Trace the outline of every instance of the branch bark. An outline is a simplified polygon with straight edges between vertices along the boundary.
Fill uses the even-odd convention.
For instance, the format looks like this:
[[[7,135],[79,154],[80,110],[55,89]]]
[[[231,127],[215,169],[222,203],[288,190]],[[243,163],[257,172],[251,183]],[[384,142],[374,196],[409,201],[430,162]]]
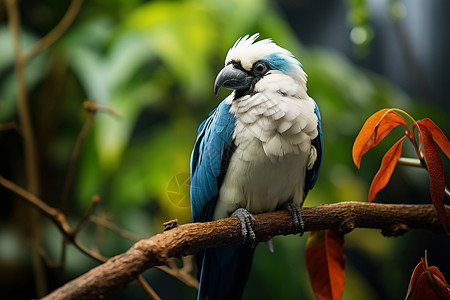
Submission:
[[[207,248],[236,244],[242,241],[240,230],[240,224],[237,218],[229,218],[211,222],[185,224],[136,243],[126,252],[116,256],[52,292],[42,299],[102,299],[121,289],[129,282],[135,279],[144,271],[149,268],[167,263],[169,258],[190,255]],[[435,232],[445,232],[433,205],[414,205],[380,204],[357,202],[342,202],[335,204],[330,204],[302,208],[306,231],[331,229],[340,234],[345,234],[356,228],[369,228],[380,229],[385,236],[398,236],[412,229],[423,229]],[[266,241],[277,235],[285,235],[294,233],[290,215],[286,210],[255,215],[255,232],[258,241]],[[447,213],[450,213],[450,206],[446,206]]]

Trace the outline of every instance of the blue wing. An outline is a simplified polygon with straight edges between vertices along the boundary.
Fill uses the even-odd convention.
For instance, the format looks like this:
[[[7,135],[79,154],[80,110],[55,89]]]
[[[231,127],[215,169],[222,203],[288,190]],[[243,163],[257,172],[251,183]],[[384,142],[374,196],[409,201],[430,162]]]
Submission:
[[[219,105],[199,127],[197,139],[191,157],[191,177],[190,192],[192,217],[194,222],[211,220],[213,215],[218,194],[229,161],[229,157],[233,149],[233,134],[235,126],[235,118],[229,111],[230,105],[226,104],[224,99]]]
[[[306,171],[305,184],[305,188],[304,193],[306,198],[307,193],[313,188],[317,180],[322,160],[323,152],[323,140],[320,111],[316,103],[315,104],[315,108],[314,112],[318,118],[318,126],[317,124],[318,136],[312,140],[312,145],[316,148],[317,152],[317,159],[314,164],[312,169]]]
[[[223,101],[199,127],[197,138],[191,158],[191,184],[190,189],[192,217],[195,222],[212,220],[220,188],[227,169],[230,157],[234,151],[233,140],[233,134],[235,126],[235,117],[229,112],[230,106]],[[250,272],[254,249],[249,245],[238,245],[213,248],[203,251],[197,255],[199,286],[198,299],[240,299]]]

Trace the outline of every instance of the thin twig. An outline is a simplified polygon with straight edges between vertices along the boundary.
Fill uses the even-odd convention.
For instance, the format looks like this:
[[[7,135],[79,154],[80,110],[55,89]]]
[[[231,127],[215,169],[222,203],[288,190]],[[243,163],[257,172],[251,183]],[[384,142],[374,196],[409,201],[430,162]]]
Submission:
[[[126,239],[133,241],[137,241],[141,238],[140,237],[126,230],[119,227],[119,226],[112,222],[102,217],[100,217],[96,215],[91,215],[90,217],[90,221],[102,227],[107,228],[116,233],[120,236]]]
[[[183,267],[182,270],[188,273],[192,271],[193,269],[193,263],[192,263],[194,256],[190,255],[192,256],[184,256],[182,259],[183,263]],[[198,284],[197,285],[198,287]]]
[[[18,124],[16,121],[11,121],[11,122],[0,124],[0,131],[17,130],[15,131],[20,132]]]
[[[43,213],[49,217],[55,224],[62,234],[80,250],[92,258],[97,260],[100,262],[105,262],[107,259],[99,254],[88,249],[76,240],[72,230],[67,222],[64,214],[59,210],[55,208],[49,206],[36,196],[25,190],[19,186],[0,175],[0,185],[8,189],[21,197],[38,209]]]
[[[91,111],[95,112],[100,111],[105,112],[113,116],[118,119],[122,118],[120,117],[122,116],[118,113],[112,108],[108,106],[103,106],[99,105],[94,101],[84,101],[83,103],[83,107],[89,111]]]
[[[63,232],[70,232],[70,227],[66,221],[64,216],[59,210],[49,206],[35,195],[29,192],[11,181],[7,180],[7,179],[0,175],[0,185],[20,196],[39,210],[46,215],[55,222],[58,228]]]
[[[415,167],[422,168],[426,170],[426,167],[423,166],[427,164],[422,163],[421,159],[411,158],[400,157],[397,161],[398,164],[401,165]],[[446,187],[445,186],[444,196],[450,199],[450,190]]]
[[[157,266],[157,268],[165,272],[178,279],[182,282],[189,286],[193,287],[197,289],[199,288],[199,284],[198,280],[193,277],[190,273],[192,270],[192,260],[193,256],[187,256],[182,258],[183,264],[183,268],[178,268],[175,262],[175,259],[170,259],[167,263],[168,266],[165,265],[161,266]]]
[[[81,0],[72,0],[65,14],[61,20],[54,28],[38,41],[34,45],[23,57],[25,63],[32,58],[37,54],[52,45],[55,41],[59,39],[62,35],[69,27],[72,24],[80,9],[83,1]]]
[[[95,208],[99,200],[99,197],[93,197],[93,201],[91,206],[86,213],[84,219],[77,225],[78,230],[71,230],[69,225],[66,220],[65,216],[57,209],[50,207],[37,197],[18,186],[0,175],[0,184],[23,198],[49,217],[56,224],[58,228],[64,235],[66,240],[70,241],[73,245],[88,256],[100,262],[105,262],[109,259],[96,252],[88,249],[75,238],[78,232],[85,222],[87,220],[92,216],[91,214]],[[148,285],[142,284],[141,279],[139,281],[144,290],[155,299],[160,299],[155,292],[151,293],[150,290],[152,290]]]
[[[88,116],[78,136],[73,150],[71,159],[65,183],[64,185],[61,203],[61,210],[64,212],[66,208],[70,191],[78,162],[79,156],[81,152],[82,145],[83,145],[89,131],[93,124],[96,113],[100,111],[103,111],[117,118],[122,117],[115,110],[109,107],[100,106],[95,103],[95,101],[84,101],[83,106],[88,112]]]
[[[143,277],[142,275],[139,275],[137,279],[137,280],[141,286],[151,299],[156,300],[161,300],[161,299],[157,294],[150,286]]]
[[[54,268],[57,268],[61,266],[60,263],[53,261],[47,254],[41,245],[37,248],[39,255],[45,260],[46,266]]]
[[[8,15],[15,60],[15,71],[17,86],[18,108],[23,140],[27,182],[28,191],[23,189],[12,182],[0,176],[0,184],[19,195],[53,220],[57,227],[64,235],[62,261],[65,259],[66,240],[70,241],[81,251],[99,261],[104,262],[108,259],[95,252],[89,250],[75,239],[76,235],[88,219],[98,201],[94,200],[90,209],[73,232],[70,228],[64,214],[60,211],[47,205],[36,196],[40,194],[40,186],[38,172],[37,149],[30,115],[28,99],[28,92],[25,77],[25,67],[28,61],[37,54],[50,46],[65,32],[72,23],[80,10],[82,0],[72,0],[67,12],[58,24],[46,35],[42,38],[26,53],[22,52],[20,41],[20,19],[17,0],[5,0]],[[46,293],[46,282],[44,269],[38,253],[45,259],[47,257],[40,244],[40,217],[35,210],[30,210],[31,216],[31,226],[33,241],[33,257],[36,283],[38,296]],[[82,141],[92,123],[91,119],[82,134],[80,142],[74,151],[73,165],[70,169],[63,199],[67,198]],[[100,108],[118,117],[118,114],[109,108]],[[94,115],[95,111],[91,110],[90,115]]]
[[[94,195],[92,198],[91,204],[90,206],[76,227],[72,232],[73,235],[76,235],[82,230],[89,220],[91,215],[92,215],[95,210],[95,209],[100,201],[100,196],[98,195]]]
[[[7,0],[5,1],[9,19],[9,25],[11,34],[15,60],[15,72],[17,84],[18,100],[18,107],[19,115],[22,131],[22,135],[24,144],[25,158],[25,163],[27,170],[27,174],[28,190],[34,194],[39,194],[38,172],[36,148],[29,110],[27,88],[25,77],[25,65],[26,63],[23,57],[20,40],[20,18],[16,0]]]
[[[67,253],[67,243],[68,243],[67,239],[63,236],[61,240],[61,246],[60,263],[60,267],[58,271],[59,274],[57,279],[58,281],[58,285],[61,285],[64,281],[65,275],[64,277],[65,271],[65,264]]]
[[[71,241],[75,247],[79,249],[80,251],[84,253],[88,256],[100,262],[105,262],[109,259],[96,252],[89,249],[79,242],[79,241],[75,239],[71,240]]]
[[[65,216],[59,210],[49,206],[37,197],[23,189],[14,183],[6,179],[0,175],[0,185],[8,189],[26,200],[50,218],[64,235],[63,254],[61,260],[63,263],[65,256],[65,245],[66,241],[70,242],[77,248],[88,256],[100,262],[105,262],[109,259],[96,252],[88,249],[75,238],[77,233],[79,232],[84,225],[86,221],[90,219],[94,210],[100,199],[98,196],[94,196],[90,207],[83,218],[78,225],[75,230],[72,230],[66,220]],[[142,277],[139,277],[138,280],[143,289],[153,298],[151,299],[160,300],[159,296],[155,293]],[[123,235],[131,235],[131,234],[123,230],[118,231]],[[111,226],[111,223],[104,223],[116,230],[117,229],[116,225]],[[42,255],[43,248],[37,248],[39,253]],[[47,254],[42,256],[46,258]],[[137,241],[137,237],[133,236]]]
[[[78,164],[78,160],[81,150],[83,144],[86,138],[87,134],[92,126],[96,112],[96,111],[92,110],[88,110],[88,115],[86,120],[79,134],[74,147],[66,179],[63,190],[61,201],[61,207],[62,211],[65,211],[67,206],[68,201],[68,197],[75,173],[77,164]]]
[[[25,75],[26,60],[22,51],[20,39],[20,18],[18,6],[16,0],[6,0],[5,2],[11,36],[15,62],[15,76],[17,88],[17,104],[23,143],[25,167],[25,171],[27,180],[27,188],[33,195],[40,195],[40,190],[39,175],[37,157],[37,151],[30,113],[28,97],[28,92]],[[37,297],[45,294],[47,290],[47,285],[44,267],[38,253],[40,245],[40,215],[36,211],[29,209],[29,224],[33,246],[31,250],[33,261],[33,266]]]
[[[100,196],[96,195],[92,197],[92,201],[90,206],[87,211],[74,230],[70,232],[71,236],[75,239],[76,235],[82,230],[89,220],[89,218],[92,214],[94,211],[100,200]],[[67,249],[66,249],[68,242],[67,238],[63,238],[62,241],[61,256],[60,261],[61,263],[60,274],[58,278],[62,279],[64,276],[65,265],[64,264],[67,252]],[[97,251],[91,250],[91,252],[95,252]]]
[[[100,248],[104,237],[105,228],[96,224],[95,229],[94,239],[90,247],[92,251],[95,251],[100,252]],[[91,221],[91,217],[94,217],[91,214],[90,219]]]

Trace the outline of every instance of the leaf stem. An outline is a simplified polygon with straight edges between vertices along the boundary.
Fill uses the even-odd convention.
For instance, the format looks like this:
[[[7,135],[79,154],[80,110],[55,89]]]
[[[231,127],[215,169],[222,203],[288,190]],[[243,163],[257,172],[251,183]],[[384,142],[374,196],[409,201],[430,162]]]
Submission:
[[[401,157],[397,159],[397,164],[405,166],[415,167],[422,168],[426,170],[427,169],[426,164],[425,165],[423,159],[411,158]],[[445,187],[445,191],[444,195],[449,199],[450,199],[450,191],[448,187]]]
[[[420,160],[421,159],[413,158],[400,157],[399,159],[398,157],[397,163],[400,165],[416,167],[423,168],[423,166]]]
[[[415,119],[409,114],[405,111],[401,109],[395,108],[390,108],[386,113],[386,114],[390,112],[390,111],[394,111],[403,115],[406,116],[410,124],[410,128],[408,128],[409,134],[408,136],[413,144],[414,147],[419,159],[423,159],[423,155],[421,150],[422,146],[422,139],[423,139],[421,130],[420,129],[419,125]],[[414,132],[414,127],[418,127],[418,131],[419,143],[417,144]]]

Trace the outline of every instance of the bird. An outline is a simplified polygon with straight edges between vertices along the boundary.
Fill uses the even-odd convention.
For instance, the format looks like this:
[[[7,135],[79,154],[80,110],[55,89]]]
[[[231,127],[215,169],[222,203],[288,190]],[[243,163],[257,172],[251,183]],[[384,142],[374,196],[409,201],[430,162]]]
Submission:
[[[225,59],[225,66],[217,75],[213,86],[216,97],[221,86],[232,91],[209,115],[200,125],[190,159],[190,197],[193,222],[205,222],[230,217],[237,217],[241,224],[243,242],[235,245],[206,249],[197,255],[199,287],[197,299],[240,299],[249,276],[256,244],[256,236],[253,229],[255,222],[254,214],[284,209],[290,212],[296,232],[303,234],[304,224],[301,214],[301,207],[306,196],[316,183],[322,160],[323,150],[323,141],[320,112],[316,103],[307,93],[307,76],[300,63],[291,52],[279,46],[270,38],[259,40],[259,33],[240,37],[229,50]]]

